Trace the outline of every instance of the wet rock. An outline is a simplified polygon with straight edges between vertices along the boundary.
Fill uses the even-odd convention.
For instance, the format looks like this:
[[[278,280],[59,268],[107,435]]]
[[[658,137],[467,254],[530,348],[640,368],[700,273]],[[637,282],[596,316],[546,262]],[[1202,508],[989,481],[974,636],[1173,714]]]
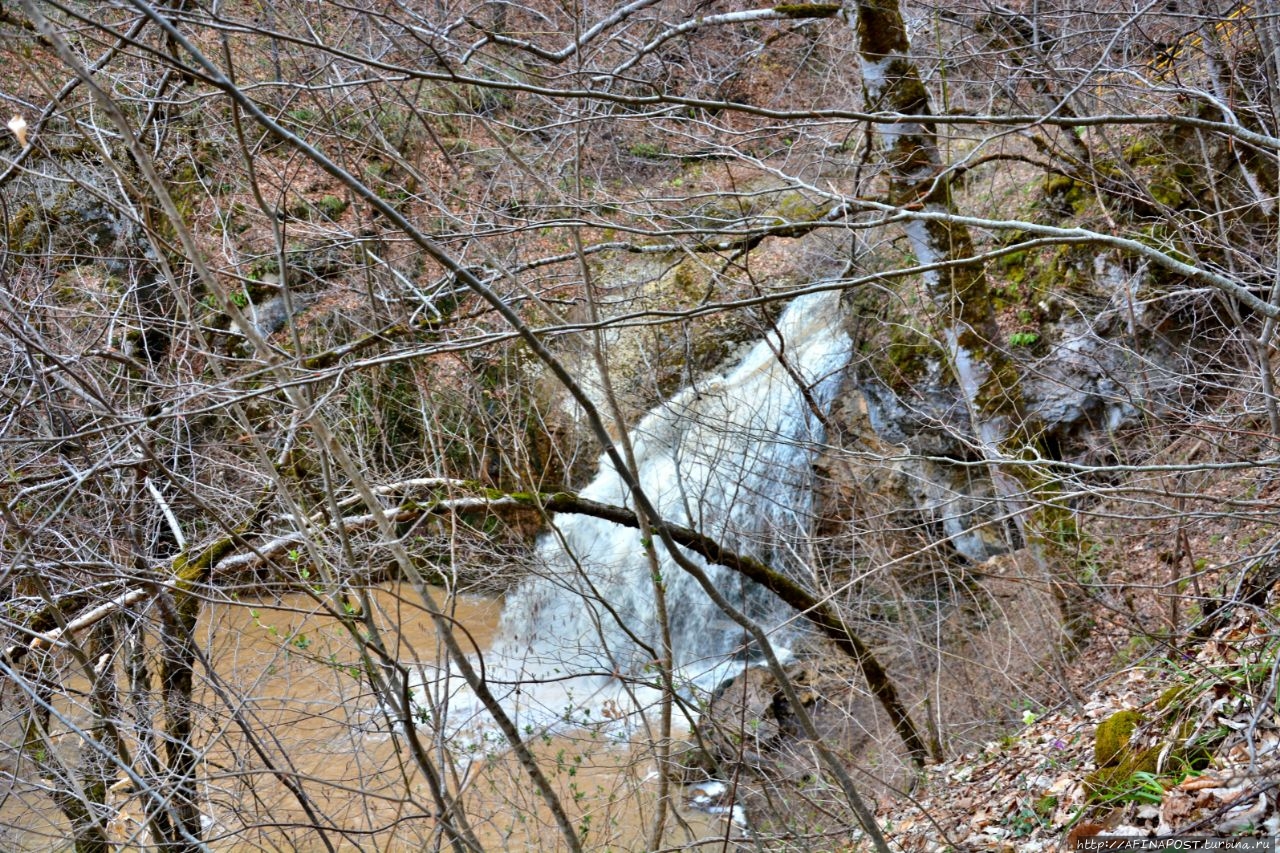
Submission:
[[[1010,552],[1017,546],[1016,533],[1001,517],[1000,506],[985,470],[970,465],[952,464],[934,459],[910,458],[896,464],[905,481],[905,489],[918,513],[962,556],[975,563],[980,563],[992,557]]]
[[[796,709],[784,694],[776,677],[766,667],[752,666],[720,686],[713,694],[697,729],[722,767],[743,766],[768,773],[772,777],[809,777],[818,771],[814,756],[799,723]],[[870,739],[858,717],[873,713],[865,698],[854,687],[856,676],[843,662],[833,661],[822,664],[813,661],[788,664],[786,672],[804,709],[810,714],[825,746],[841,754],[853,754]]]
[[[830,782],[809,739],[802,733],[795,708],[786,698],[773,674],[765,667],[750,667],[717,688],[698,724],[698,732],[718,765],[718,779],[730,780],[731,802],[716,799],[726,786],[715,787],[714,780],[690,790],[687,806],[705,811],[697,797],[712,807],[732,807],[731,819],[755,833],[818,837],[844,836],[852,827],[839,816],[847,813],[837,789]],[[804,709],[811,715],[824,746],[849,766],[865,760],[872,740],[864,725],[877,711],[855,686],[859,680],[846,661],[833,654],[787,665],[786,670]]]
[[[739,793],[734,786],[718,780],[709,780],[689,787],[684,792],[684,808],[702,812],[707,814],[726,816],[747,838],[749,835],[749,822],[744,807],[735,801],[735,796]]]
[[[660,768],[664,775],[673,782],[680,785],[692,785],[709,780],[714,772],[715,760],[697,743],[691,740],[684,740],[673,743],[667,760]]]
[[[1037,348],[1009,348],[1017,366],[1024,414],[1036,434],[1034,452],[1053,459],[1091,463],[1112,461],[1117,432],[1138,424],[1141,417],[1188,396],[1193,379],[1180,366],[1176,337],[1194,332],[1166,328],[1170,318],[1151,310],[1143,296],[1154,287],[1146,270],[1105,252],[1079,271],[1076,293],[1053,297],[1054,306],[1041,306]],[[1020,546],[1017,534],[1002,521],[1009,513],[996,498],[975,442],[969,408],[939,349],[920,331],[910,338],[900,329],[911,328],[911,318],[881,316],[863,305],[852,307],[855,337],[865,356],[856,360],[853,380],[863,400],[866,422],[879,441],[897,450],[894,465],[906,481],[904,491],[919,514],[963,556],[977,563]]]

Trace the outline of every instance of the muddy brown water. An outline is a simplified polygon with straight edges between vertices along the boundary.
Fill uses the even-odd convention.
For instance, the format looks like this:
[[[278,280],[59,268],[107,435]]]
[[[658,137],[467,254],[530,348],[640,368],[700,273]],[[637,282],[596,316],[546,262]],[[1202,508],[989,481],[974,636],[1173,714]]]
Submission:
[[[411,758],[361,676],[357,644],[344,627],[305,594],[207,604],[199,621],[199,645],[209,664],[198,692],[201,795],[207,846],[214,851],[327,850],[314,815],[337,850],[416,851],[443,845],[427,778]],[[533,739],[537,756],[589,850],[639,850],[653,813],[657,784],[653,761],[644,745],[581,729]],[[419,728],[434,765],[443,765],[449,789],[458,793],[474,835],[486,850],[556,850],[566,846],[532,784],[505,747],[473,745],[465,761],[441,762],[452,743],[432,742],[429,729]],[[47,795],[30,784],[15,783],[11,774],[0,787],[0,850],[70,850],[65,823]],[[377,625],[389,650],[401,663],[430,665],[442,661],[432,621],[411,589],[383,586],[371,595]],[[498,598],[447,595],[435,592],[477,647],[488,647],[502,606]],[[679,808],[667,843],[687,849],[722,849],[729,829],[722,819]],[[147,848],[140,795],[113,794],[110,839],[122,850]],[[73,765],[78,739],[63,729],[55,739]],[[305,795],[313,817],[281,780],[285,777]],[[73,706],[67,716],[81,716]]]

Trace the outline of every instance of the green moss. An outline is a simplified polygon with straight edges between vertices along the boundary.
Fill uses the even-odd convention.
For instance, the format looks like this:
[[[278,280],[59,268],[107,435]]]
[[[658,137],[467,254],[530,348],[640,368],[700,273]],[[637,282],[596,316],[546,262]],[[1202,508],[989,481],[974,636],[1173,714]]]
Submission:
[[[1054,173],[1046,176],[1042,186],[1042,193],[1045,208],[1055,214],[1061,216],[1082,215],[1094,200],[1093,192],[1088,185],[1080,182],[1069,176]]]
[[[684,299],[696,298],[699,289],[700,277],[694,267],[694,263],[686,259],[679,264],[674,273],[673,283],[675,294]]]
[[[645,345],[653,354],[654,364],[653,377],[658,395],[663,398],[670,396],[689,383],[693,377],[715,368],[729,355],[733,344],[741,339],[742,335],[738,330],[724,329],[722,334],[706,332],[689,336],[688,340],[659,333],[653,335],[650,343]]]
[[[1184,201],[1184,187],[1175,181],[1168,179],[1157,179],[1148,185],[1147,190],[1151,197],[1160,204],[1172,208],[1178,208]]]
[[[1188,694],[1190,689],[1185,685],[1176,685],[1165,690],[1155,701],[1155,706],[1158,711],[1162,712],[1168,709],[1177,703]]]
[[[657,144],[646,142],[637,142],[628,149],[630,153],[634,156],[645,159],[659,159],[665,153],[663,148]]]
[[[981,386],[975,399],[975,404],[980,412],[990,415],[1015,415],[1022,410],[1019,373],[1016,364],[984,343],[980,342],[974,333],[975,342],[967,343],[961,335],[961,344],[969,350],[975,361],[986,365],[989,373]]]
[[[193,146],[192,155],[196,163],[200,168],[202,175],[207,175],[233,155],[232,149],[217,140],[201,133]],[[224,193],[233,191],[233,187],[229,184],[223,183],[215,183],[212,188],[214,192]]]
[[[43,249],[47,233],[46,229],[39,227],[39,221],[43,218],[41,206],[35,202],[19,207],[9,219],[8,240],[9,245],[15,246],[21,254],[35,254]],[[30,228],[32,233],[24,239],[24,234]]]
[[[1157,771],[1159,757],[1162,747],[1157,745],[1135,752],[1126,754],[1118,764],[1098,768],[1086,775],[1083,783],[1088,800],[1109,802],[1136,799],[1138,794],[1145,789]]]
[[[1023,286],[1028,302],[1042,299],[1043,295],[1070,290],[1088,290],[1091,284],[1091,274],[1092,256],[1086,248],[1065,244],[1042,254],[1028,269],[1029,277]]]
[[[194,552],[187,550],[177,556],[173,562],[172,567],[174,579],[175,603],[181,616],[193,624],[199,610],[200,598],[191,592],[206,581],[214,565],[235,550],[237,536],[225,536],[202,549]]]
[[[1135,710],[1126,710],[1115,713],[1099,724],[1095,736],[1095,761],[1100,768],[1122,763],[1122,759],[1132,736],[1143,717]]]
[[[1132,170],[1140,170],[1148,197],[1161,207],[1178,208],[1194,204],[1197,196],[1204,191],[1205,185],[1200,170],[1181,160],[1176,152],[1167,147],[1168,137],[1154,136],[1148,134],[1140,137],[1123,150],[1123,158]]]
[[[773,11],[789,18],[821,18],[832,17],[839,13],[841,9],[840,4],[783,4],[773,7]]]
[[[1190,255],[1180,249],[1181,243],[1181,236],[1167,222],[1159,221],[1134,231],[1132,236],[1140,242],[1157,249],[1179,262],[1190,265],[1194,263]],[[1153,281],[1162,272],[1159,268],[1152,271]]]
[[[1049,175],[1044,179],[1043,186],[1043,192],[1045,196],[1064,195],[1079,189],[1081,185],[1074,179],[1068,176],[1054,173]]]
[[[287,112],[287,117],[294,122],[301,124],[309,124],[314,122],[318,117],[318,113],[312,109],[306,108],[297,108]]]
[[[278,472],[292,479],[300,481],[320,473],[321,469],[318,462],[306,448],[299,446],[295,446],[285,453],[275,467]]]
[[[199,178],[197,168],[194,163],[188,162],[179,167],[166,182],[169,192],[181,219],[183,223],[190,222],[198,199],[203,198],[203,185]]]
[[[1033,809],[1037,816],[1043,819],[1051,818],[1058,806],[1059,802],[1058,798],[1053,795],[1044,795],[1033,804]]]
[[[1125,162],[1133,167],[1159,166],[1167,161],[1167,154],[1155,136],[1147,134],[1141,136],[1123,150],[1122,155]]]
[[[1003,255],[997,259],[994,266],[1000,277],[1011,284],[1017,293],[1017,287],[1026,277],[1028,254],[1026,250],[1020,250]]]
[[[502,89],[479,85],[468,85],[461,88],[462,99],[471,111],[481,115],[490,115],[511,107],[514,102],[510,93]]]
[[[795,192],[789,192],[781,195],[770,210],[765,211],[765,215],[772,215],[778,217],[785,224],[807,225],[821,218],[827,211],[825,206],[814,204],[802,194]],[[785,237],[789,232],[785,230],[776,232]]]
[[[882,372],[890,387],[900,393],[910,390],[928,371],[930,358],[936,355],[936,346],[932,339],[909,324],[893,323],[888,326],[889,343],[885,349],[886,367]]]

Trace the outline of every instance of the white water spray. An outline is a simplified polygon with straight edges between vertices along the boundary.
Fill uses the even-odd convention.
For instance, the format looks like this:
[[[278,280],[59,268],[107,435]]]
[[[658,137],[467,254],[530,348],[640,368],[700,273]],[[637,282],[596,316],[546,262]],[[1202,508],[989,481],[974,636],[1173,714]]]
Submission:
[[[740,553],[756,557],[783,571],[797,571],[811,526],[813,449],[825,438],[812,407],[826,410],[836,389],[838,373],[849,359],[850,343],[839,323],[838,292],[801,296],[788,306],[773,329],[731,371],[699,382],[648,413],[631,433],[640,484],[666,521],[690,527]],[[649,566],[639,531],[583,515],[560,515],[538,545],[539,569],[509,594],[492,649],[485,655],[486,679],[523,724],[576,723],[614,715],[624,704],[618,676],[643,678],[660,645]],[[749,654],[741,629],[720,612],[694,580],[678,567],[660,543],[656,543],[668,604],[676,665],[681,678],[707,688],[739,666]],[[769,593],[718,565],[704,569],[727,598],[769,629],[779,629],[795,615]],[[603,503],[633,507],[630,493],[607,457],[602,457],[599,472],[580,496]]]

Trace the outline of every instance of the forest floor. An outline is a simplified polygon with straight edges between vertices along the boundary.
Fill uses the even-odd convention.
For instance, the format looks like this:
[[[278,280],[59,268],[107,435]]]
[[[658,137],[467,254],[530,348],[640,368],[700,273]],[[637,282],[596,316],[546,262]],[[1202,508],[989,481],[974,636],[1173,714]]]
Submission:
[[[1057,708],[1025,710],[1022,729],[929,768],[911,796],[881,800],[878,816],[894,848],[909,851],[1041,851],[1074,849],[1076,840],[1098,834],[1146,837],[1185,835],[1214,836],[1280,836],[1280,704],[1277,699],[1277,656],[1280,651],[1280,571],[1277,567],[1277,484],[1257,468],[1232,471],[1144,474],[1143,490],[1164,489],[1166,500],[1146,503],[1123,485],[1091,511],[1092,559],[1100,569],[1088,589],[1093,630],[1062,673],[1072,698]],[[1199,438],[1168,448],[1157,462],[1232,466],[1231,459],[1260,458],[1239,453],[1240,446]],[[1169,506],[1186,508],[1186,513],[1168,513]]]

